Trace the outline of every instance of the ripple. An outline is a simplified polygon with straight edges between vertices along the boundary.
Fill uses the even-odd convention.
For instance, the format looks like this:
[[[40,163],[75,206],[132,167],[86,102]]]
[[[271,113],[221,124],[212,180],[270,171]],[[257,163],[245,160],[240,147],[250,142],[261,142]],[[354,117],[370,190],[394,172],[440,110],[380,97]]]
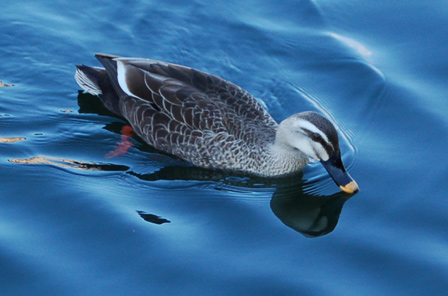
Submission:
[[[362,44],[358,41],[353,39],[333,32],[329,32],[328,35],[348,46],[348,47],[353,49],[368,62],[372,63],[372,52],[368,49]]]

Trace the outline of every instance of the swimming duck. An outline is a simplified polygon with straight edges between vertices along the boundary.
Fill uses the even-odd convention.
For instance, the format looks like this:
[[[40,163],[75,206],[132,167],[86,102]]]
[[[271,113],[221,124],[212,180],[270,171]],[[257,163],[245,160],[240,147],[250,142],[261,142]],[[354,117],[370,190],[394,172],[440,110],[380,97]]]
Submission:
[[[342,162],[337,131],[330,121],[318,113],[309,111],[292,115],[278,124],[254,97],[236,85],[213,75],[184,66],[148,59],[122,57],[106,54],[95,54],[97,58],[105,68],[77,65],[75,77],[78,84],[88,93],[99,96],[105,106],[112,112],[128,121],[137,135],[147,143],[157,149],[176,156],[197,166],[205,168],[240,171],[260,176],[279,176],[293,173],[300,170],[309,163],[310,158],[319,160],[341,190],[350,194],[358,191],[359,187],[345,169]]]

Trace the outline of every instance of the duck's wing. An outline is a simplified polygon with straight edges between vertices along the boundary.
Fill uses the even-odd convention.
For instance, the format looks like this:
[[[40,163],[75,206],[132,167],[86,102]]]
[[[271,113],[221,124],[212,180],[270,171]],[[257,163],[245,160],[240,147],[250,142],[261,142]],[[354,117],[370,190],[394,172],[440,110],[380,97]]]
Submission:
[[[153,102],[157,104],[159,108],[164,108],[164,103],[169,103],[179,104],[188,99],[192,100],[190,96],[197,97],[198,102],[203,101],[205,96],[210,100],[219,104],[223,103],[229,109],[233,109],[237,115],[248,121],[252,121],[255,123],[266,125],[276,124],[276,122],[254,97],[238,86],[216,76],[184,66],[149,59],[131,58],[126,58],[115,56],[100,54],[95,55],[104,65],[105,60],[112,60],[116,62],[116,67],[113,73],[117,78],[120,87],[126,94],[140,98],[149,102]]]
[[[275,137],[276,122],[254,97],[244,90],[237,86],[216,76],[187,67],[149,59],[127,58],[100,54],[96,56],[105,67],[113,86],[120,98],[120,107],[122,115],[130,122],[137,134],[150,144],[158,149],[180,156],[202,166],[218,166],[214,164],[206,165],[191,158],[222,158],[218,154],[228,158],[230,154],[249,153],[243,149],[249,150],[263,142],[270,141]]]

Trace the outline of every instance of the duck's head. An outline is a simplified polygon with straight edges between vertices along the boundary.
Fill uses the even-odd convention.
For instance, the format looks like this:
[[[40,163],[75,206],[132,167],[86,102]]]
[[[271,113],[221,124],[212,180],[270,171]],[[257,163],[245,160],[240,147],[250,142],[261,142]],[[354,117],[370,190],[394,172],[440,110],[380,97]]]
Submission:
[[[334,181],[342,191],[352,194],[360,190],[357,184],[345,169],[342,162],[337,131],[330,121],[316,112],[303,112],[291,116],[283,121],[280,125],[277,137],[281,137],[283,141],[293,149],[298,149],[310,157],[320,161]]]

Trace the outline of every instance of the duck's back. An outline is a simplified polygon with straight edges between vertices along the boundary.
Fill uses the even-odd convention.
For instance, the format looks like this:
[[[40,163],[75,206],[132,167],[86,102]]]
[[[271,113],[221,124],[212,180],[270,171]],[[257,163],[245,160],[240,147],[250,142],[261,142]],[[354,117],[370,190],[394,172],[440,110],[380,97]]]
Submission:
[[[106,107],[129,121],[135,131],[142,139],[155,148],[187,160],[199,166],[250,171],[256,173],[262,163],[262,157],[268,144],[274,141],[277,123],[253,96],[239,87],[218,77],[186,67],[153,60],[128,58],[99,54],[95,56],[105,66],[105,70],[83,66],[77,68],[82,71],[102,90],[100,96]]]

